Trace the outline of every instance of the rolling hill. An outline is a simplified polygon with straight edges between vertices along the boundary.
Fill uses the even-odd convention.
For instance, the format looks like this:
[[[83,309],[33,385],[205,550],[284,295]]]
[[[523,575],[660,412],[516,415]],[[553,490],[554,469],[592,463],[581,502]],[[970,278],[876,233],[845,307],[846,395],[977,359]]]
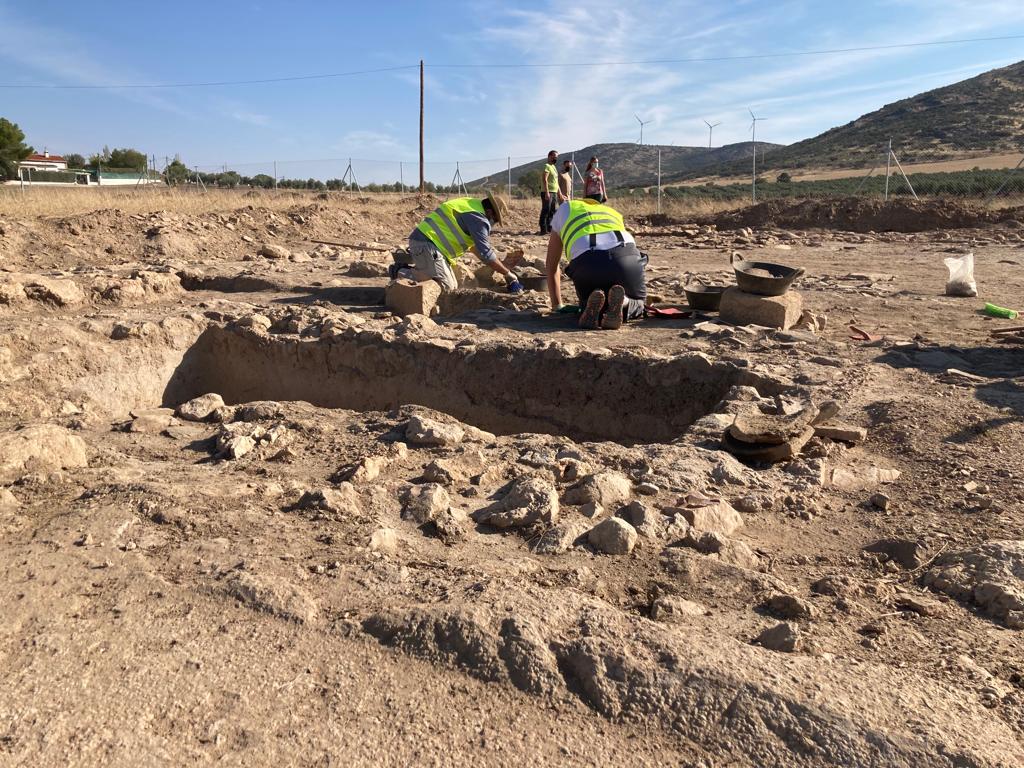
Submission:
[[[599,156],[609,189],[656,184],[657,155],[660,149],[662,154],[662,180],[681,177],[742,160],[750,161],[751,143],[745,142],[716,148],[648,145],[641,146],[633,143],[617,143],[597,144],[575,150],[576,163],[582,173],[591,156]],[[468,187],[503,186],[507,179],[507,171],[502,171],[467,183]],[[539,160],[512,168],[512,179],[514,183],[527,171],[542,168],[546,160]],[[758,141],[758,155],[778,149],[780,145]],[[570,157],[571,151],[560,154],[560,162]]]
[[[785,170],[870,167],[883,158],[890,137],[901,162],[905,164],[939,162],[987,154],[1024,152],[1024,61],[895,102],[814,137],[766,152],[764,173]],[[738,175],[744,173],[745,165],[733,163],[719,169],[719,175]],[[686,173],[675,178],[693,178],[701,173]]]
[[[889,138],[903,165],[946,162],[1001,153],[1010,159],[1007,168],[1024,152],[1024,61],[895,102],[850,122],[788,146],[758,142],[759,171],[772,178],[780,171],[795,171],[869,168],[884,157]],[[744,177],[749,173],[751,146],[746,142],[716,148],[640,145],[629,143],[597,144],[574,151],[581,171],[592,154],[600,157],[610,189],[653,185],[656,181],[657,151],[662,150],[662,180],[664,184],[711,177]],[[504,185],[506,175],[502,172],[474,181],[470,185]],[[526,171],[544,166],[541,159],[512,169],[513,182]]]

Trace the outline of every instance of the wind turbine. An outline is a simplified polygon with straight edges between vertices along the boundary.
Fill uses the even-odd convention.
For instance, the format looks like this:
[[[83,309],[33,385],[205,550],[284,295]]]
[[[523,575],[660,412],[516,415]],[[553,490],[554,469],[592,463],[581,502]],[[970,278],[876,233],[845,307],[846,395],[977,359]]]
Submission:
[[[703,122],[708,126],[709,130],[709,146],[708,144],[709,151],[712,147],[712,139],[713,129],[723,123],[720,122],[712,124],[705,120]]]
[[[644,121],[639,118],[639,116],[634,113],[634,116],[640,125],[640,139],[639,143],[641,147],[643,144],[643,126],[653,121],[650,120]]]
[[[752,201],[756,201],[756,123],[766,118],[760,118],[755,116],[751,109],[747,108],[752,120],[751,126],[752,138],[752,152],[753,156],[752,175]]]

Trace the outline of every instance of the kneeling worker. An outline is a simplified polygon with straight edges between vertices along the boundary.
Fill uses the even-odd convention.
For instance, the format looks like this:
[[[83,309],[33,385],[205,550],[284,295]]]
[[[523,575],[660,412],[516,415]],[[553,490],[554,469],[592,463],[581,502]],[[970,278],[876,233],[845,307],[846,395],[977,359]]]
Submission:
[[[565,272],[573,282],[582,309],[579,324],[583,328],[618,329],[626,319],[643,317],[646,297],[645,272],[648,257],[638,251],[633,236],[626,230],[622,215],[614,209],[589,198],[564,202],[554,214],[546,259],[547,281],[553,311],[562,306],[559,266],[562,256],[570,260]]]
[[[436,210],[426,217],[409,236],[409,253],[413,264],[393,268],[391,277],[410,277],[420,282],[435,280],[445,292],[457,289],[457,281],[452,267],[465,251],[474,251],[481,260],[495,271],[503,275],[510,293],[517,294],[524,291],[516,276],[499,260],[490,243],[489,236],[493,224],[502,222],[508,215],[508,205],[504,198],[488,192],[485,199],[459,198],[441,203]]]

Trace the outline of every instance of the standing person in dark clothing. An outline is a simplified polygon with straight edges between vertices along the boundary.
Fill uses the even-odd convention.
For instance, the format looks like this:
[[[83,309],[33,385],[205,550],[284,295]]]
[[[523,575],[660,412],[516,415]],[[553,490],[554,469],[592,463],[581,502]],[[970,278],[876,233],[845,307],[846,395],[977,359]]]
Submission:
[[[607,202],[607,193],[605,185],[604,173],[599,167],[599,159],[595,156],[590,158],[584,176],[584,197],[592,199],[602,203]]]
[[[547,279],[552,310],[558,310],[562,305],[559,265],[563,256],[569,260],[565,273],[573,282],[579,301],[583,308],[579,323],[583,329],[619,329],[625,320],[641,318],[644,314],[646,294],[645,273],[648,258],[637,249],[634,238],[625,228],[622,215],[611,207],[587,198],[563,203],[553,217],[546,262]]]
[[[541,184],[541,194],[542,204],[539,222],[539,234],[547,234],[551,232],[551,221],[558,204],[558,196],[559,192],[558,175],[556,164],[558,156],[556,150],[551,150],[548,154],[546,163],[543,169]]]

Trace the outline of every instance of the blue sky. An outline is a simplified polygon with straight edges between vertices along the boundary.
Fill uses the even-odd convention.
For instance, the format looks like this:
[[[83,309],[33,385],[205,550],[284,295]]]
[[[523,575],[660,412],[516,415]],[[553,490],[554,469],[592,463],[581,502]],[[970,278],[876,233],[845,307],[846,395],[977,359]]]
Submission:
[[[558,148],[563,152],[597,142],[638,140],[635,112],[652,121],[644,130],[645,143],[703,145],[708,141],[703,119],[723,124],[715,130],[715,144],[749,140],[748,105],[767,120],[758,126],[758,139],[787,143],[814,135],[895,100],[1024,59],[1024,40],[748,61],[604,66],[592,68],[444,68],[441,64],[568,63],[729,56],[1024,34],[1022,0],[865,0],[842,3],[801,0],[759,0],[651,2],[482,2],[476,1],[359,3],[301,2],[70,2],[0,0],[0,84],[67,84],[170,83],[270,78],[412,65],[427,60],[427,177],[449,182],[457,159],[467,179],[496,169],[509,154],[515,162]],[[19,123],[36,149],[89,154],[104,146],[132,146],[160,158],[177,153],[189,164],[211,168],[222,163],[246,173],[269,172],[276,158],[280,176],[340,177],[352,156],[359,182],[397,178],[399,160],[407,183],[415,174],[418,110],[418,72],[413,68],[385,73],[273,84],[143,90],[56,90],[0,89],[0,115]]]

